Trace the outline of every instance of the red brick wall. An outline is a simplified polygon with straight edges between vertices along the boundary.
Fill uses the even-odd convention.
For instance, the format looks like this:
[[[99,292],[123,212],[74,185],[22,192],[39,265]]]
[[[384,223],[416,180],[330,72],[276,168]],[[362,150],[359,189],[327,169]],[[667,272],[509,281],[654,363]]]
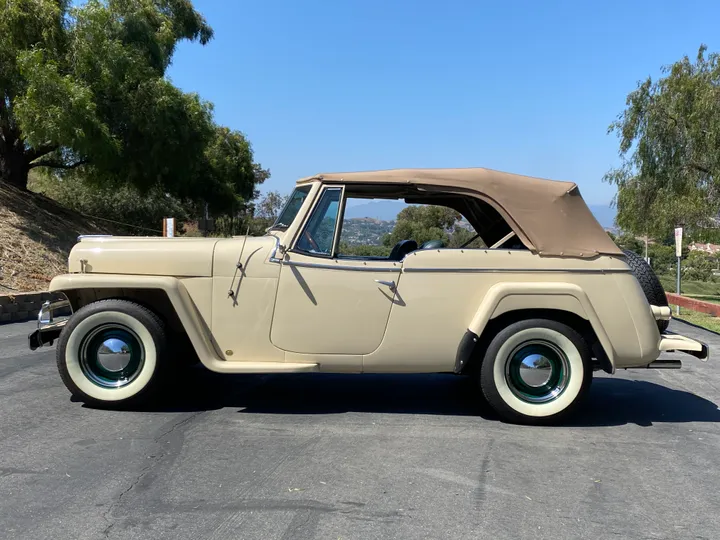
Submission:
[[[709,314],[720,318],[720,304],[716,304],[695,299],[690,298],[672,293],[666,292],[667,299],[670,304],[674,304],[692,310]]]

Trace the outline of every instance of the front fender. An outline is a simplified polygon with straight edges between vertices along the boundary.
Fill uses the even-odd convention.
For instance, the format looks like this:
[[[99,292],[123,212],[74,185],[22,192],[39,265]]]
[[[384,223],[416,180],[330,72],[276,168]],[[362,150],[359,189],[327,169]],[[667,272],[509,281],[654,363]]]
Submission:
[[[67,293],[71,291],[84,290],[111,289],[134,289],[161,290],[166,294],[193,346],[201,362],[209,369],[218,372],[233,372],[232,367],[218,355],[213,344],[211,332],[200,315],[185,286],[181,280],[174,277],[162,276],[149,276],[106,274],[66,274],[53,277],[49,287],[50,291]]]

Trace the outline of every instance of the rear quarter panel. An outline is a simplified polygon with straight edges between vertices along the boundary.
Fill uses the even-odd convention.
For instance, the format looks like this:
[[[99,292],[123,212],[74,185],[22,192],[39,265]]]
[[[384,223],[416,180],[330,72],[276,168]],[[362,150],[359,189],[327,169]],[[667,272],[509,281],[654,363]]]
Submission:
[[[541,257],[527,251],[497,250],[444,250],[417,250],[403,261],[403,272],[398,284],[399,302],[393,306],[384,340],[376,352],[364,357],[363,365],[364,371],[449,371],[453,369],[457,348],[464,334],[475,320],[489,320],[510,309],[526,309],[537,308],[570,310],[598,325],[607,336],[604,344],[608,355],[617,367],[647,364],[657,348],[658,333],[641,289],[621,258],[605,256],[589,260],[558,257]],[[544,284],[553,284],[570,292],[561,294],[518,294],[499,298],[497,302],[488,302],[488,291],[500,284],[508,284],[507,290],[523,290],[523,284]]]

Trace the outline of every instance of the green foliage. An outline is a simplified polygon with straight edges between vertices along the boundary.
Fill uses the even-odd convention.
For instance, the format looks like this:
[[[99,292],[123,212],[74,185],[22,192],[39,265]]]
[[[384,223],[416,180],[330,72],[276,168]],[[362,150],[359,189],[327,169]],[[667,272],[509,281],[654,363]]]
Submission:
[[[83,168],[86,184],[113,189],[129,185],[150,196],[158,192],[207,201],[214,210],[229,211],[254,197],[255,184],[263,181],[269,173],[253,163],[252,149],[244,134],[214,125],[211,104],[178,89],[164,76],[178,42],[186,40],[208,43],[213,32],[189,0],[90,0],[76,7],[65,0],[0,0],[0,156],[0,179],[25,187],[28,171],[36,167]]]
[[[457,225],[462,218],[461,214],[454,210],[443,206],[423,205],[405,207],[399,214],[393,231],[382,239],[383,246],[391,247],[401,240],[412,239],[420,245],[425,242],[432,240],[443,240],[448,247],[458,247],[475,235],[473,233]]]
[[[240,206],[235,214],[224,214],[215,219],[212,236],[227,237],[249,234],[251,236],[262,236],[269,227],[273,225],[288,198],[273,190],[263,197],[257,198],[249,204]]]
[[[717,268],[717,258],[701,251],[691,251],[681,264],[682,278],[693,281],[709,281],[713,278],[712,271]]]
[[[650,259],[651,266],[656,274],[672,273],[675,269],[676,263],[675,247],[658,244],[650,244],[648,247],[648,256]]]
[[[649,77],[627,96],[627,108],[609,128],[620,140],[621,166],[608,172],[604,179],[617,186],[618,225],[628,231],[660,238],[665,237],[677,223],[683,223],[691,236],[695,230],[706,227],[709,218],[717,215],[720,208],[720,154],[716,151],[720,143],[720,88],[717,83],[720,78],[720,55],[713,53],[706,56],[706,47],[702,45],[694,62],[686,57],[663,70],[664,76],[654,83]]]
[[[342,242],[339,247],[339,253],[343,255],[361,256],[370,257],[388,257],[392,248],[386,246],[370,245],[354,245]]]
[[[693,281],[683,278],[681,282],[682,294],[698,297],[707,296],[720,297],[720,284],[716,281]],[[665,291],[670,292],[676,292],[676,279],[675,268],[672,273],[658,276]]]
[[[89,185],[82,174],[75,171],[59,176],[51,174],[36,173],[33,171],[29,185],[30,190],[46,195],[66,207],[83,214],[130,225],[127,229],[128,233],[145,234],[162,233],[162,218],[175,217],[181,224],[199,212],[192,203],[166,194],[156,188],[143,193],[129,184],[115,188]]]
[[[637,239],[634,235],[630,234],[622,234],[619,236],[614,238],[615,243],[618,247],[632,251],[640,255],[644,255],[644,243]]]
[[[258,218],[265,218],[274,222],[277,218],[289,199],[289,195],[282,195],[276,191],[271,191],[264,197],[254,204],[254,215]]]

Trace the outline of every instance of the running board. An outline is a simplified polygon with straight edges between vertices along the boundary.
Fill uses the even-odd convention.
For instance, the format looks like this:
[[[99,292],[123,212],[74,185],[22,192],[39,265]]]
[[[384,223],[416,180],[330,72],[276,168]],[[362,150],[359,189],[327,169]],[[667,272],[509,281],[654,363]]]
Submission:
[[[213,369],[213,371],[220,371],[224,373],[251,374],[293,373],[314,372],[319,372],[319,364],[309,363],[268,362],[222,361],[222,370]],[[214,369],[220,362],[219,362],[213,365]]]

